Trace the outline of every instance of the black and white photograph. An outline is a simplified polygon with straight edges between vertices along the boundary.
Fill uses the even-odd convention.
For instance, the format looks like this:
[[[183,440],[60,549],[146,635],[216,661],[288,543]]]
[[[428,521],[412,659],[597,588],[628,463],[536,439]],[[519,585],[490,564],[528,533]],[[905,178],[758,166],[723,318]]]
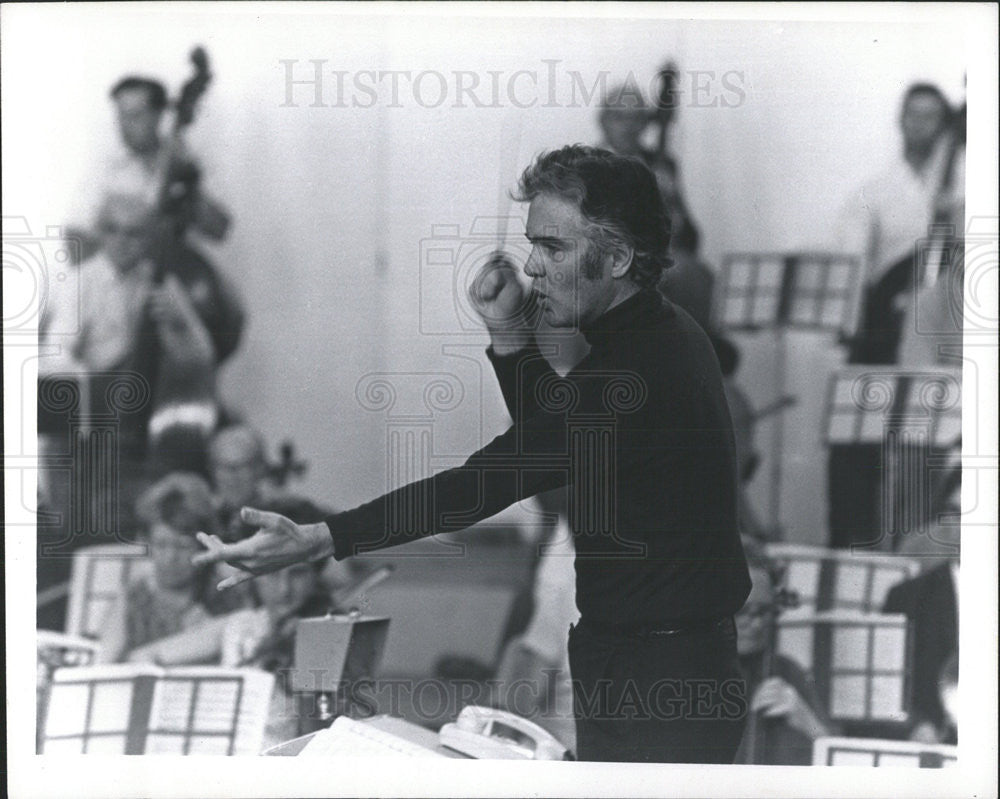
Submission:
[[[7,777],[11,797],[486,796],[981,797],[997,794],[998,7],[985,3],[72,3],[4,3],[1,12]]]

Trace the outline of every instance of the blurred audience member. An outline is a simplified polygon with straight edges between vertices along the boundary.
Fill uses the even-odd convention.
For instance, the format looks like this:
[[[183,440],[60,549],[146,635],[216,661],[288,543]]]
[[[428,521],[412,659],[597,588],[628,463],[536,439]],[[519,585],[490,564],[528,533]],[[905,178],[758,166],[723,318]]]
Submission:
[[[744,537],[743,542],[752,581],[751,593],[736,618],[738,651],[747,683],[747,695],[751,697],[748,713],[756,713],[757,744],[753,746],[751,733],[746,733],[735,763],[774,765],[811,765],[813,741],[818,737],[837,734],[810,679],[798,664],[774,651],[774,624],[781,605],[778,589],[779,580],[775,564],[766,556],[758,543]]]
[[[159,641],[207,620],[210,615],[206,599],[215,589],[210,583],[214,570],[192,565],[191,558],[200,549],[194,535],[199,531],[214,530],[215,519],[209,486],[195,474],[175,473],[154,484],[139,500],[138,515],[144,521],[153,573],[129,585],[109,614],[101,640],[103,660],[113,662],[129,659],[156,660],[156,646]]]

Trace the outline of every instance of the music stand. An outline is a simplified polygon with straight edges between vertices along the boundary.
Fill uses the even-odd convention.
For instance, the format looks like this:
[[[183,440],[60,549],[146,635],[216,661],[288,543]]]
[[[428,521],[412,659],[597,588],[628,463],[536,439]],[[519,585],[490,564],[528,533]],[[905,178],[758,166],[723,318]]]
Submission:
[[[326,726],[338,714],[337,700],[348,703],[352,702],[351,689],[359,681],[372,677],[379,667],[387,638],[390,619],[384,616],[363,616],[359,613],[300,619],[296,628],[294,663],[290,676],[290,684],[293,691],[314,701],[316,713],[307,719],[300,716],[300,732],[310,732],[320,726]]]
[[[164,669],[144,664],[112,664],[77,668],[64,668],[54,671],[44,723],[39,735],[39,754],[215,754],[230,755],[258,753],[262,745],[275,676],[257,669],[230,669],[211,666]]]
[[[911,371],[892,369],[873,371],[871,367],[859,365],[843,369],[830,378],[824,414],[824,443],[827,447],[851,445],[876,445],[882,448],[883,481],[881,494],[883,507],[882,526],[875,541],[852,543],[852,550],[880,545],[888,536],[912,532],[930,518],[931,489],[929,475],[933,459],[907,457],[906,449],[950,450],[961,435],[961,373],[955,370]],[[947,466],[946,458],[940,465]]]
[[[945,768],[957,766],[957,747],[953,745],[927,744],[914,742],[852,737],[830,737],[819,737],[814,741],[813,766],[917,767],[922,768]]]
[[[852,311],[857,290],[857,273],[860,267],[857,258],[846,254],[800,251],[769,253],[738,253],[727,255],[723,260],[720,278],[714,299],[713,326],[721,330],[753,332],[774,330],[778,396],[785,396],[787,356],[786,332],[790,329],[840,333]],[[783,416],[775,421],[773,442],[774,454],[771,465],[770,507],[773,526],[780,526],[780,495],[784,438]]]
[[[879,613],[892,587],[919,574],[920,564],[919,559],[879,553],[865,554],[801,545],[775,543],[766,546],[767,555],[781,565],[785,576],[784,583],[800,600],[795,612],[807,612],[834,610]]]
[[[912,688],[912,640],[906,616],[902,614],[868,614],[838,611],[827,611],[808,614],[789,613],[778,620],[776,652],[794,660],[811,675],[831,719],[849,723],[886,723],[900,726],[908,721]]]

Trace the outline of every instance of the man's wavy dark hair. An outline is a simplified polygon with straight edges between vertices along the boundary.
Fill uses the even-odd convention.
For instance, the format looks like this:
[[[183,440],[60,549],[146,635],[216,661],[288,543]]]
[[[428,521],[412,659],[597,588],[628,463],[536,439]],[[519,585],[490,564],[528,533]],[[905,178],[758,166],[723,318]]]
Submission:
[[[550,194],[575,203],[589,224],[590,239],[603,250],[629,246],[634,254],[629,276],[641,288],[656,287],[663,270],[672,265],[668,253],[671,234],[669,217],[653,173],[640,159],[618,155],[604,149],[575,144],[541,154],[522,174],[514,200],[528,203],[540,194]]]

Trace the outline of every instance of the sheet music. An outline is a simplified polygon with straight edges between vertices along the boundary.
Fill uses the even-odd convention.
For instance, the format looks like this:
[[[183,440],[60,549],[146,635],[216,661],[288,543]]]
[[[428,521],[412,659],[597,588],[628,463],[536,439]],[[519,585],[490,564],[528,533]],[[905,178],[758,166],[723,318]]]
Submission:
[[[897,556],[863,555],[824,549],[784,545],[769,546],[767,552],[785,566],[786,583],[799,597],[799,606],[785,615],[792,618],[816,611],[839,610],[877,613],[881,608],[890,589],[895,585],[919,573],[920,565],[916,559]],[[832,570],[832,579],[826,582],[830,590],[819,595],[824,582],[822,574]]]
[[[139,664],[109,664],[105,665],[57,669],[53,674],[42,740],[45,754],[111,752],[124,754],[136,681],[140,676],[154,676],[163,671],[154,666]]]
[[[817,676],[828,675],[830,716],[837,719],[897,721],[905,721],[904,692],[906,672],[906,616],[899,614],[876,614],[842,610],[787,617],[779,619],[777,650]],[[829,641],[829,659],[816,660],[823,648],[817,645],[825,640]]]
[[[931,744],[869,738],[820,737],[814,742],[813,765],[883,767],[954,767],[957,763],[957,747],[949,745]]]
[[[146,752],[161,754],[184,754],[186,744],[188,754],[228,754],[230,750],[230,734],[235,726],[232,754],[259,754],[262,747],[274,681],[273,675],[262,670],[207,667],[170,668],[156,684],[151,710]]]

